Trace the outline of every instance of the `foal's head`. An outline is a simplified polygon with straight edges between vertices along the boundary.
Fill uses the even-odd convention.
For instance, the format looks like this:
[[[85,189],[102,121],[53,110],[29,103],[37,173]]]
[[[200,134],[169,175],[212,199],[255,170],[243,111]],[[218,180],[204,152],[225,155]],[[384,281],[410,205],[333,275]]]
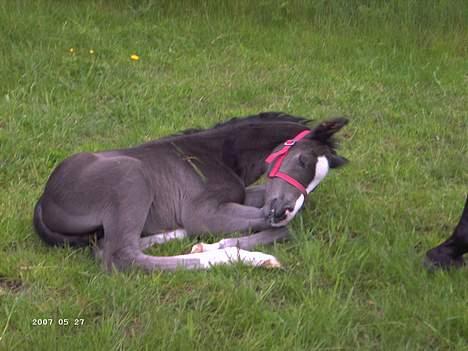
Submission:
[[[305,197],[315,189],[327,174],[330,168],[336,168],[345,164],[348,160],[336,154],[336,144],[332,136],[348,123],[347,118],[335,118],[323,122],[316,127],[298,134],[293,140],[289,140],[277,147],[267,159],[269,165],[267,173],[270,178],[266,186],[265,205],[265,215],[269,217],[272,226],[282,226],[288,223],[302,207]]]

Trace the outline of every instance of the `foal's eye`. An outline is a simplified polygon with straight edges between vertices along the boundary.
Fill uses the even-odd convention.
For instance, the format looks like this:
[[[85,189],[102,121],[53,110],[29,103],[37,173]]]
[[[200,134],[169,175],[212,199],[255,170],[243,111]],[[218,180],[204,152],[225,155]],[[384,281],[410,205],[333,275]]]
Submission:
[[[306,168],[306,163],[304,158],[300,155],[298,159],[298,160],[300,167],[305,168]]]

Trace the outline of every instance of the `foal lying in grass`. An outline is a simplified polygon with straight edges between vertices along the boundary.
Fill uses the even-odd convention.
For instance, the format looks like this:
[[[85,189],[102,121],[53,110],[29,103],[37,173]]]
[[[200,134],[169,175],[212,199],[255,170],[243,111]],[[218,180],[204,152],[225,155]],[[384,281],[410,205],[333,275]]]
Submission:
[[[34,210],[34,224],[37,232],[44,241],[52,245],[86,245],[97,236],[104,267],[108,270],[136,266],[146,270],[172,270],[182,267],[189,269],[208,268],[212,265],[240,260],[248,264],[278,266],[277,260],[273,256],[245,251],[259,244],[265,244],[288,237],[285,226],[303,204],[306,194],[312,191],[326,175],[329,169],[340,166],[346,161],[337,155],[332,136],[346,124],[347,119],[339,118],[324,122],[312,129],[308,127],[308,119],[272,112],[229,121],[206,130],[198,130],[164,138],[131,148],[101,152],[76,154],[65,160],[54,170]],[[161,257],[147,255],[142,251],[147,247],[174,239],[208,232],[217,234],[237,232],[246,233],[255,232],[252,236],[224,240],[217,246],[227,249],[211,252],[202,244],[193,251],[204,251],[181,256]],[[267,185],[250,187],[267,169],[265,158],[269,155],[271,181]]]

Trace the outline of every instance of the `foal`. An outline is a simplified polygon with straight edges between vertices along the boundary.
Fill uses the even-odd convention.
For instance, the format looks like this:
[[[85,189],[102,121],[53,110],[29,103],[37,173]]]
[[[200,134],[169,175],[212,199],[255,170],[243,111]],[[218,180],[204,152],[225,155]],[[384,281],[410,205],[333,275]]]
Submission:
[[[52,173],[34,210],[34,225],[39,236],[50,245],[87,245],[97,235],[102,251],[103,264],[106,269],[123,269],[132,265],[148,270],[173,270],[179,267],[191,269],[207,268],[214,264],[228,262],[236,257],[251,264],[278,265],[273,256],[234,249],[227,249],[216,255],[193,254],[169,257],[157,257],[144,254],[143,249],[155,243],[161,243],[170,239],[205,233],[257,232],[272,238],[278,233],[285,233],[285,228],[274,228],[281,224],[288,204],[265,196],[265,187],[245,188],[257,180],[266,170],[264,159],[278,145],[305,130],[311,131],[310,141],[322,147],[323,156],[331,167],[337,158],[330,140],[332,135],[346,123],[345,118],[323,123],[310,130],[307,119],[271,112],[228,121],[206,130],[198,130],[164,138],[131,148],[93,153],[79,153],[63,161]],[[312,171],[318,165],[318,161],[308,166]]]

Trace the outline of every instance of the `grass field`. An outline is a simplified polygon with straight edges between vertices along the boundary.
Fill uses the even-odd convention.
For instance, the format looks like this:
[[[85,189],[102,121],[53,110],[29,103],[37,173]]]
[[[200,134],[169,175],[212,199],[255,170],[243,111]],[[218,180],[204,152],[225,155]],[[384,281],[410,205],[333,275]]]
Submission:
[[[85,1],[3,1],[0,7],[0,350],[468,350],[468,270],[428,273],[421,264],[425,251],[449,236],[460,215],[468,186],[468,3],[464,1],[271,1]],[[130,146],[192,127],[207,127],[229,118],[270,110],[283,111],[319,120],[334,115],[349,115],[351,122],[344,132],[341,153],[352,161],[347,167],[332,173],[310,199],[306,210],[292,223],[293,241],[259,249],[277,256],[286,268],[273,271],[240,266],[215,268],[211,271],[144,274],[139,272],[104,274],[86,250],[47,248],[32,230],[32,210],[53,167],[72,153]],[[196,239],[172,243],[151,250],[159,256],[187,252]],[[33,319],[54,319],[52,326],[33,326]],[[69,319],[69,326],[59,325],[59,319]],[[138,61],[130,60],[132,53],[140,56]]]

